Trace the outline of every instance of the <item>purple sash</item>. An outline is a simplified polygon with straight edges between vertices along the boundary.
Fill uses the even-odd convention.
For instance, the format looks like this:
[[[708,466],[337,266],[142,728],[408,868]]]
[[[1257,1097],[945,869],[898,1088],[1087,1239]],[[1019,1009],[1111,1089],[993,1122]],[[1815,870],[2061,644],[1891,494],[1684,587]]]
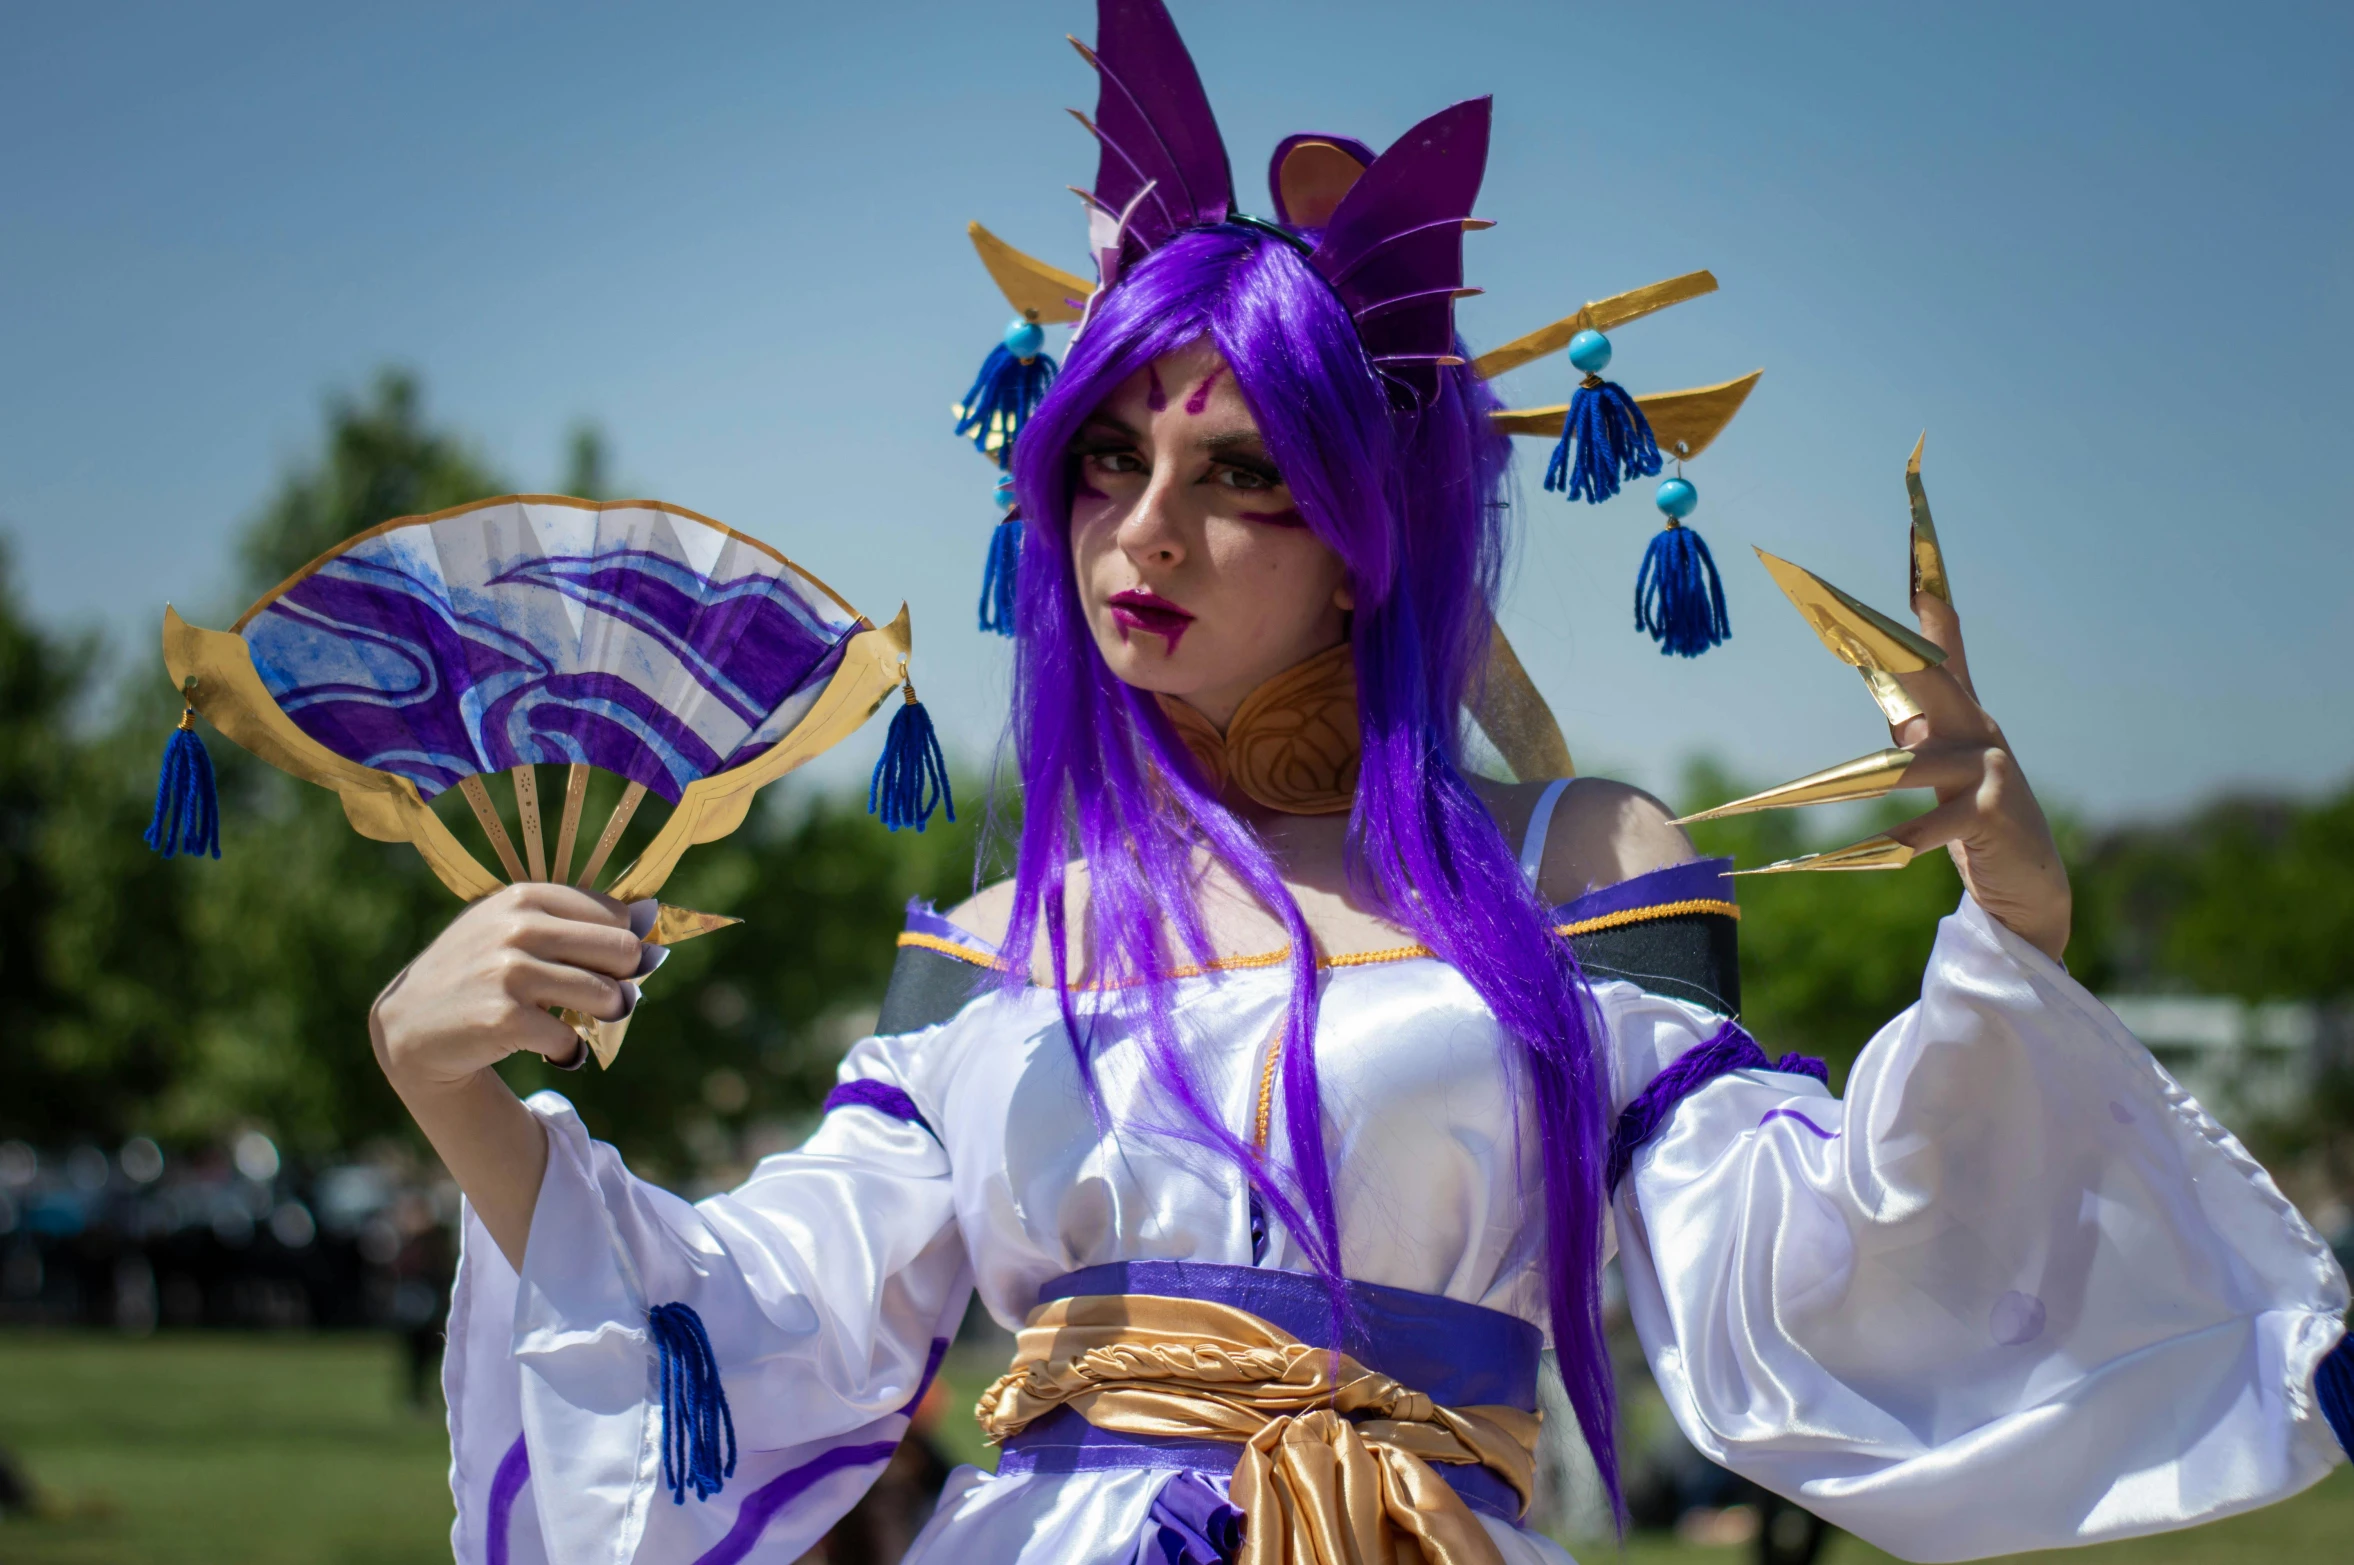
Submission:
[[[1345,1346],[1359,1362],[1448,1407],[1498,1403],[1534,1412],[1542,1335],[1538,1327],[1507,1314],[1441,1297],[1353,1281],[1347,1287],[1365,1334]],[[1040,1290],[1040,1302],[1084,1295],[1146,1294],[1206,1301],[1246,1311],[1316,1347],[1333,1345],[1331,1305],[1322,1282],[1307,1273],[1176,1261],[1132,1261],[1086,1268],[1054,1280]],[[999,1473],[1018,1474],[1142,1468],[1230,1475],[1239,1461],[1238,1444],[1124,1434],[1098,1428],[1067,1407],[1040,1419],[1004,1444]],[[1475,1510],[1517,1524],[1520,1500],[1509,1484],[1481,1465],[1434,1463],[1433,1469]]]

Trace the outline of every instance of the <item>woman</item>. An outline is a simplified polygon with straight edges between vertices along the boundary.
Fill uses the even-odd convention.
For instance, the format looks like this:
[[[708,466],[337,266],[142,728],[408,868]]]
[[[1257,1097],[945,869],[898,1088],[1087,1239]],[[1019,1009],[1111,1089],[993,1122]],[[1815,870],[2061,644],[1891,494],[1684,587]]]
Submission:
[[[387,989],[371,1016],[378,1059],[469,1198],[449,1357],[460,1558],[675,1561],[797,1557],[879,1472],[974,1291],[1001,1323],[1037,1322],[982,1414],[1006,1448],[999,1474],[960,1473],[909,1558],[921,1562],[1409,1556],[1532,1565],[1560,1552],[1523,1530],[1539,1335],[1550,1337],[1580,1426],[1610,1474],[1610,1394],[1598,1309],[1600,1268],[1615,1249],[1654,1374],[1703,1452],[1901,1555],[1937,1560],[2151,1532],[2261,1505],[2316,1480],[2339,1456],[2313,1391],[2347,1297],[2327,1250],[2253,1163],[2062,968],[2069,890],[2044,819],[1993,722],[1943,669],[1903,678],[1927,714],[1898,733],[1941,803],[1892,835],[1955,852],[1968,896],[1940,931],[1918,1005],[1888,1024],[1835,1100],[1802,1060],[1771,1067],[1738,1027],[1730,885],[1645,794],[1606,782],[1495,784],[1464,773],[1458,727],[1497,592],[1506,455],[1467,368],[1438,363],[1405,399],[1307,244],[1219,209],[1111,268],[1059,381],[1019,440],[1015,472],[1025,529],[1015,722],[1026,805],[1015,875],[946,916],[916,910],[877,1034],[851,1049],[821,1129],[732,1192],[692,1206],[634,1178],[553,1093],[519,1103],[489,1067],[518,1048],[566,1059],[579,1045],[546,1007],[616,1015],[639,954],[622,909],[559,886],[520,886],[470,908]],[[1960,665],[1950,616],[1923,623]]]

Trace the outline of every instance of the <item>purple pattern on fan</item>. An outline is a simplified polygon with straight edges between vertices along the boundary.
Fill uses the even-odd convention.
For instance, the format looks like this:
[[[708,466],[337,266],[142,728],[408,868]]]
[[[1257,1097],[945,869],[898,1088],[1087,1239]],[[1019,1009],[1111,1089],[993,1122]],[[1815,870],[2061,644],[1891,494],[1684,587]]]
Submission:
[[[1438,394],[1440,366],[1457,359],[1453,305],[1463,288],[1462,235],[1483,177],[1489,139],[1490,101],[1479,97],[1426,118],[1376,158],[1340,201],[1309,258],[1349,308],[1369,358],[1401,406],[1423,406]],[[1101,147],[1093,200],[1104,214],[1126,214],[1111,248],[1097,251],[1103,289],[1114,286],[1122,269],[1185,230],[1225,222],[1235,208],[1228,156],[1194,64],[1161,0],[1099,0],[1096,47],[1080,49],[1100,75],[1096,120],[1088,124]],[[1363,144],[1331,138],[1354,153]]]
[[[674,804],[687,783],[748,761],[786,734],[823,688],[860,623],[790,565],[713,525],[648,508],[611,511],[508,501],[364,538],[251,615],[244,632],[263,683],[300,728],[340,756],[409,778],[428,799],[469,776],[522,765],[584,762],[635,780]]]

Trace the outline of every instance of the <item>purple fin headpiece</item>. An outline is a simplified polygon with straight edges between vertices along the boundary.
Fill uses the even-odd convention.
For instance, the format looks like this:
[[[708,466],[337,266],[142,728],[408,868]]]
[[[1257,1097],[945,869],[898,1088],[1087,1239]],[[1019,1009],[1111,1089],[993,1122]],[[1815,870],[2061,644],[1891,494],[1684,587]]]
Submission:
[[[1187,230],[1236,223],[1271,233],[1298,249],[1346,305],[1372,367],[1401,413],[1426,407],[1440,394],[1443,368],[1460,364],[1454,301],[1481,291],[1464,285],[1463,233],[1492,225],[1471,215],[1488,159],[1492,101],[1473,98],[1433,113],[1379,154],[1353,137],[1296,134],[1277,146],[1269,171],[1272,219],[1238,211],[1227,151],[1193,60],[1161,0],[1099,0],[1095,45],[1070,40],[1100,80],[1095,116],[1071,111],[1099,144],[1094,188],[1077,192],[1088,207],[1094,286],[1013,249],[974,224],[973,241],[1018,315],[960,408],[958,430],[1004,466],[1014,438],[1050,382],[1055,362],[1043,354],[1043,324],[1085,321],[1094,299],[1116,286],[1124,270]],[[1716,289],[1714,276],[1700,271],[1601,300],[1471,362],[1485,379],[1565,349],[1584,377],[1569,403],[1493,414],[1499,432],[1542,436],[1557,442],[1544,487],[1593,504],[1617,495],[1624,480],[1679,464],[1655,497],[1667,525],[1653,540],[1637,582],[1636,621],[1669,653],[1691,656],[1729,635],[1720,584],[1706,547],[1684,523],[1698,498],[1679,466],[1722,432],[1758,378],[1637,397],[1599,375],[1613,354],[1604,330]],[[1020,518],[1009,513],[994,539],[980,613],[982,628],[1010,635]]]

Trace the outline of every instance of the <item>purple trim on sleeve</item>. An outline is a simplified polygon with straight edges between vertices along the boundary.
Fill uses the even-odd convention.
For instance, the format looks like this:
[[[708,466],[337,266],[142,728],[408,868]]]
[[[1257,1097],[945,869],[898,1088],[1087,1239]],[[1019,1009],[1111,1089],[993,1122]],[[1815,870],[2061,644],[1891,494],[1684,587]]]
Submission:
[[[1588,893],[1555,909],[1553,916],[1556,923],[1570,923],[1675,902],[1712,899],[1730,902],[1737,901],[1731,877],[1732,858],[1697,860],[1656,870]]]
[[[982,937],[954,923],[939,913],[931,902],[923,899],[911,899],[907,905],[905,931],[951,942],[991,959],[998,955],[998,947]]]
[[[1683,1099],[1726,1073],[1743,1070],[1767,1070],[1811,1076],[1827,1083],[1827,1066],[1820,1060],[1789,1053],[1771,1062],[1754,1040],[1735,1022],[1727,1020],[1711,1038],[1671,1062],[1621,1112],[1613,1129],[1606,1171],[1606,1190],[1614,1192],[1629,1171],[1634,1155],[1666,1126]]]
[[[2343,1337],[2317,1367],[2315,1382],[2318,1402],[2325,1419],[2349,1458],[2354,1458],[2354,1336]]]
[[[509,1533],[513,1506],[530,1474],[529,1456],[524,1436],[520,1432],[495,1469],[488,1497],[485,1542],[485,1565],[507,1565],[510,1552]]]
[[[834,1448],[760,1486],[747,1497],[727,1535],[695,1561],[695,1565],[734,1565],[745,1559],[780,1512],[822,1478],[851,1467],[885,1462],[894,1454],[900,1442],[895,1439]],[[947,1338],[937,1338],[932,1342],[923,1376],[915,1393],[893,1416],[910,1416],[930,1388],[950,1344]]]
[[[837,1084],[826,1098],[821,1112],[829,1114],[837,1108],[847,1106],[866,1107],[921,1128],[938,1140],[938,1133],[923,1116],[912,1099],[904,1090],[886,1082],[870,1079],[858,1079]]]
[[[1787,1119],[1795,1122],[1823,1140],[1838,1139],[1840,1133],[1817,1125],[1803,1113],[1791,1108],[1776,1108],[1766,1113],[1759,1122],[1761,1128],[1765,1124],[1776,1119]]]

